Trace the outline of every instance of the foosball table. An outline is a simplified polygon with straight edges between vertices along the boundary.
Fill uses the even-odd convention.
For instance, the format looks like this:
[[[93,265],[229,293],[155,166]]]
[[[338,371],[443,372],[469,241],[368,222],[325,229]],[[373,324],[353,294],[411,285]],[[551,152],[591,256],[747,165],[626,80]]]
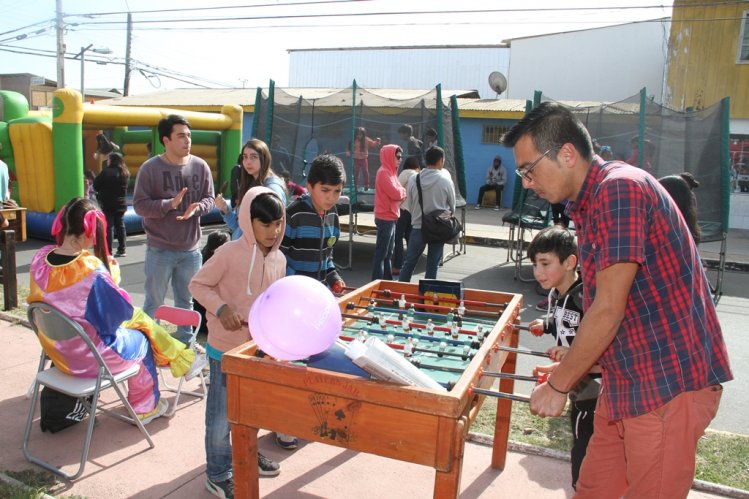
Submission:
[[[341,296],[338,300],[343,319],[340,340],[359,341],[374,335],[405,356],[414,365],[446,389],[440,390],[398,385],[359,376],[309,367],[301,362],[282,362],[256,356],[257,347],[252,341],[223,355],[222,368],[227,377],[228,418],[231,423],[235,493],[237,497],[259,498],[257,459],[257,433],[260,428],[294,435],[299,438],[428,466],[435,468],[434,498],[458,498],[466,435],[487,395],[499,395],[491,467],[501,469],[505,464],[511,409],[515,363],[521,294],[464,289],[462,299],[420,293],[418,284],[378,280]],[[489,391],[496,378],[500,378],[499,388],[506,396]]]

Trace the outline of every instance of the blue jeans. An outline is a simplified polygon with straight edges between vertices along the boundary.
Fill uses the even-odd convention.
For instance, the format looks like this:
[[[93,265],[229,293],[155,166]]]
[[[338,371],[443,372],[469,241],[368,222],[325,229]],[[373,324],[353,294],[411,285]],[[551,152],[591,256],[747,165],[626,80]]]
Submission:
[[[399,277],[399,281],[404,282],[410,282],[414,270],[417,263],[425,248],[427,248],[427,258],[425,278],[434,280],[437,276],[437,272],[443,253],[444,243],[430,243],[428,244],[423,241],[421,229],[414,227],[411,232],[411,236],[409,240],[407,254]]]
[[[230,439],[230,427],[227,412],[227,399],[226,376],[221,370],[221,361],[209,357],[210,375],[210,383],[207,396],[205,416],[205,425],[206,473],[209,479],[215,482],[220,482],[232,477],[233,472],[232,463],[232,449]]]
[[[395,239],[395,243],[393,255],[392,267],[398,269],[402,268],[404,257],[404,248],[403,244],[404,238],[407,244],[408,243],[412,229],[411,224],[411,215],[409,211],[401,208],[400,216],[396,224]]]
[[[391,263],[391,259],[394,249],[396,220],[384,220],[375,218],[375,224],[377,229],[375,253],[373,261],[372,280],[381,279],[385,279],[392,280]]]
[[[192,298],[188,288],[189,282],[201,267],[201,255],[198,249],[187,251],[173,251],[154,248],[147,246],[144,270],[146,275],[145,288],[145,299],[143,309],[146,314],[153,318],[156,309],[164,303],[169,282],[171,281],[175,307],[192,309]],[[189,343],[192,335],[192,328],[189,326],[177,327],[175,338],[185,343]]]

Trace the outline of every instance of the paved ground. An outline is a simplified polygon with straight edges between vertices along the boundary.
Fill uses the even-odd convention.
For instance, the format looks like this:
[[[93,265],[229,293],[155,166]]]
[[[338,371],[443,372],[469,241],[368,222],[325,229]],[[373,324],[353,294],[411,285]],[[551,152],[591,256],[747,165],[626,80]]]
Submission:
[[[210,497],[203,489],[204,457],[202,442],[203,428],[203,403],[198,401],[185,401],[173,419],[158,419],[149,427],[157,447],[149,451],[135,429],[105,417],[101,418],[94,435],[91,457],[84,476],[57,493],[95,498],[150,497],[190,498]],[[317,444],[308,444],[293,452],[282,451],[267,436],[260,441],[261,450],[282,462],[283,471],[280,477],[260,481],[263,497],[289,498],[304,497],[418,498],[431,496],[434,475],[431,469]],[[523,498],[558,498],[571,496],[568,481],[569,464],[559,460],[511,452],[505,471],[501,472],[489,468],[490,448],[469,442],[466,449],[461,498],[502,496]],[[541,298],[533,284],[518,281],[514,265],[506,262],[507,250],[498,246],[508,239],[507,229],[500,228],[499,214],[490,210],[468,210],[469,238],[495,246],[468,246],[466,254],[451,259],[440,269],[439,277],[462,280],[466,287],[522,293],[530,307],[523,313],[523,322],[540,315],[532,307]],[[38,362],[38,344],[27,329],[0,321],[0,332],[6,344],[5,355],[0,358],[0,416],[6,425],[0,436],[0,470],[19,470],[31,467],[21,453],[21,437],[28,409],[25,394]],[[747,379],[749,340],[745,333],[749,306],[749,273],[727,272],[724,283],[725,294],[717,308],[738,380]],[[749,434],[744,413],[749,401],[747,390],[740,390],[740,382],[727,383],[721,409],[711,428]],[[56,435],[41,434],[35,425],[31,448],[41,453],[50,452],[60,464],[74,464],[81,425]],[[137,304],[142,304],[144,239],[141,234],[129,237],[128,256],[121,260],[124,286]],[[369,282],[370,266],[374,245],[374,235],[356,235],[352,241],[353,269],[342,271],[348,285],[359,286]],[[749,262],[749,238],[742,232],[730,233],[728,254],[730,262]],[[34,252],[45,243],[29,241],[20,245],[18,253],[19,282],[27,287],[29,262]],[[521,339],[522,347],[543,350],[549,342],[525,334]],[[537,360],[521,356],[517,372],[530,372]],[[701,248],[705,257],[710,258],[719,252],[715,242]],[[336,251],[337,261],[348,260],[348,246],[342,243]],[[516,392],[530,392],[530,385],[516,384]],[[530,266],[521,267],[523,278],[530,277]],[[370,219],[360,214],[360,226],[366,227]],[[690,498],[711,496],[692,491]],[[423,262],[416,270],[423,273]]]

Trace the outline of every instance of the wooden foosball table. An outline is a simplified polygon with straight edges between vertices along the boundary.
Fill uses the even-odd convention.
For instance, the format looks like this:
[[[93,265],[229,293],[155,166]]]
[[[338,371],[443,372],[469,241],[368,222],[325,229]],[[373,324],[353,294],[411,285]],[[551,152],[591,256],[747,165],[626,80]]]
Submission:
[[[470,289],[464,291],[462,303],[440,297],[438,306],[429,296],[420,295],[418,284],[375,281],[337,299],[344,319],[341,340],[357,341],[371,335],[376,335],[397,351],[408,352],[407,358],[446,389],[445,391],[398,385],[343,373],[312,368],[298,362],[292,363],[257,357],[255,344],[250,342],[223,355],[222,368],[227,377],[228,416],[232,433],[235,494],[239,498],[259,498],[257,458],[257,433],[260,428],[294,435],[299,438],[428,466],[435,468],[434,498],[458,498],[466,435],[486,396],[481,392],[491,388],[495,379],[491,374],[515,372],[515,354],[510,349],[517,347],[519,314],[523,295]],[[512,400],[499,397],[491,467],[502,469],[505,463]],[[513,393],[513,379],[500,379],[500,392]]]

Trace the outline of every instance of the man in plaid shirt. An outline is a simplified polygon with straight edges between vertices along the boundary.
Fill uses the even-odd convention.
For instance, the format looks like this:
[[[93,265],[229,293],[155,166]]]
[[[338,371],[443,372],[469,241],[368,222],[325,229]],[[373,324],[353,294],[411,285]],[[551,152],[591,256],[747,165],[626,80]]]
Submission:
[[[543,416],[557,416],[564,410],[567,393],[597,360],[602,367],[602,390],[595,416],[594,431],[581,471],[576,497],[595,498],[622,497],[686,497],[693,480],[697,442],[717,412],[722,392],[721,383],[732,379],[726,348],[698,252],[682,216],[668,194],[648,172],[621,162],[605,162],[593,152],[589,133],[570,112],[558,104],[545,102],[530,112],[503,137],[503,144],[514,148],[518,174],[524,185],[552,203],[568,201],[567,212],[575,222],[583,277],[585,314],[572,347],[548,380],[535,388],[531,396],[531,412]]]

